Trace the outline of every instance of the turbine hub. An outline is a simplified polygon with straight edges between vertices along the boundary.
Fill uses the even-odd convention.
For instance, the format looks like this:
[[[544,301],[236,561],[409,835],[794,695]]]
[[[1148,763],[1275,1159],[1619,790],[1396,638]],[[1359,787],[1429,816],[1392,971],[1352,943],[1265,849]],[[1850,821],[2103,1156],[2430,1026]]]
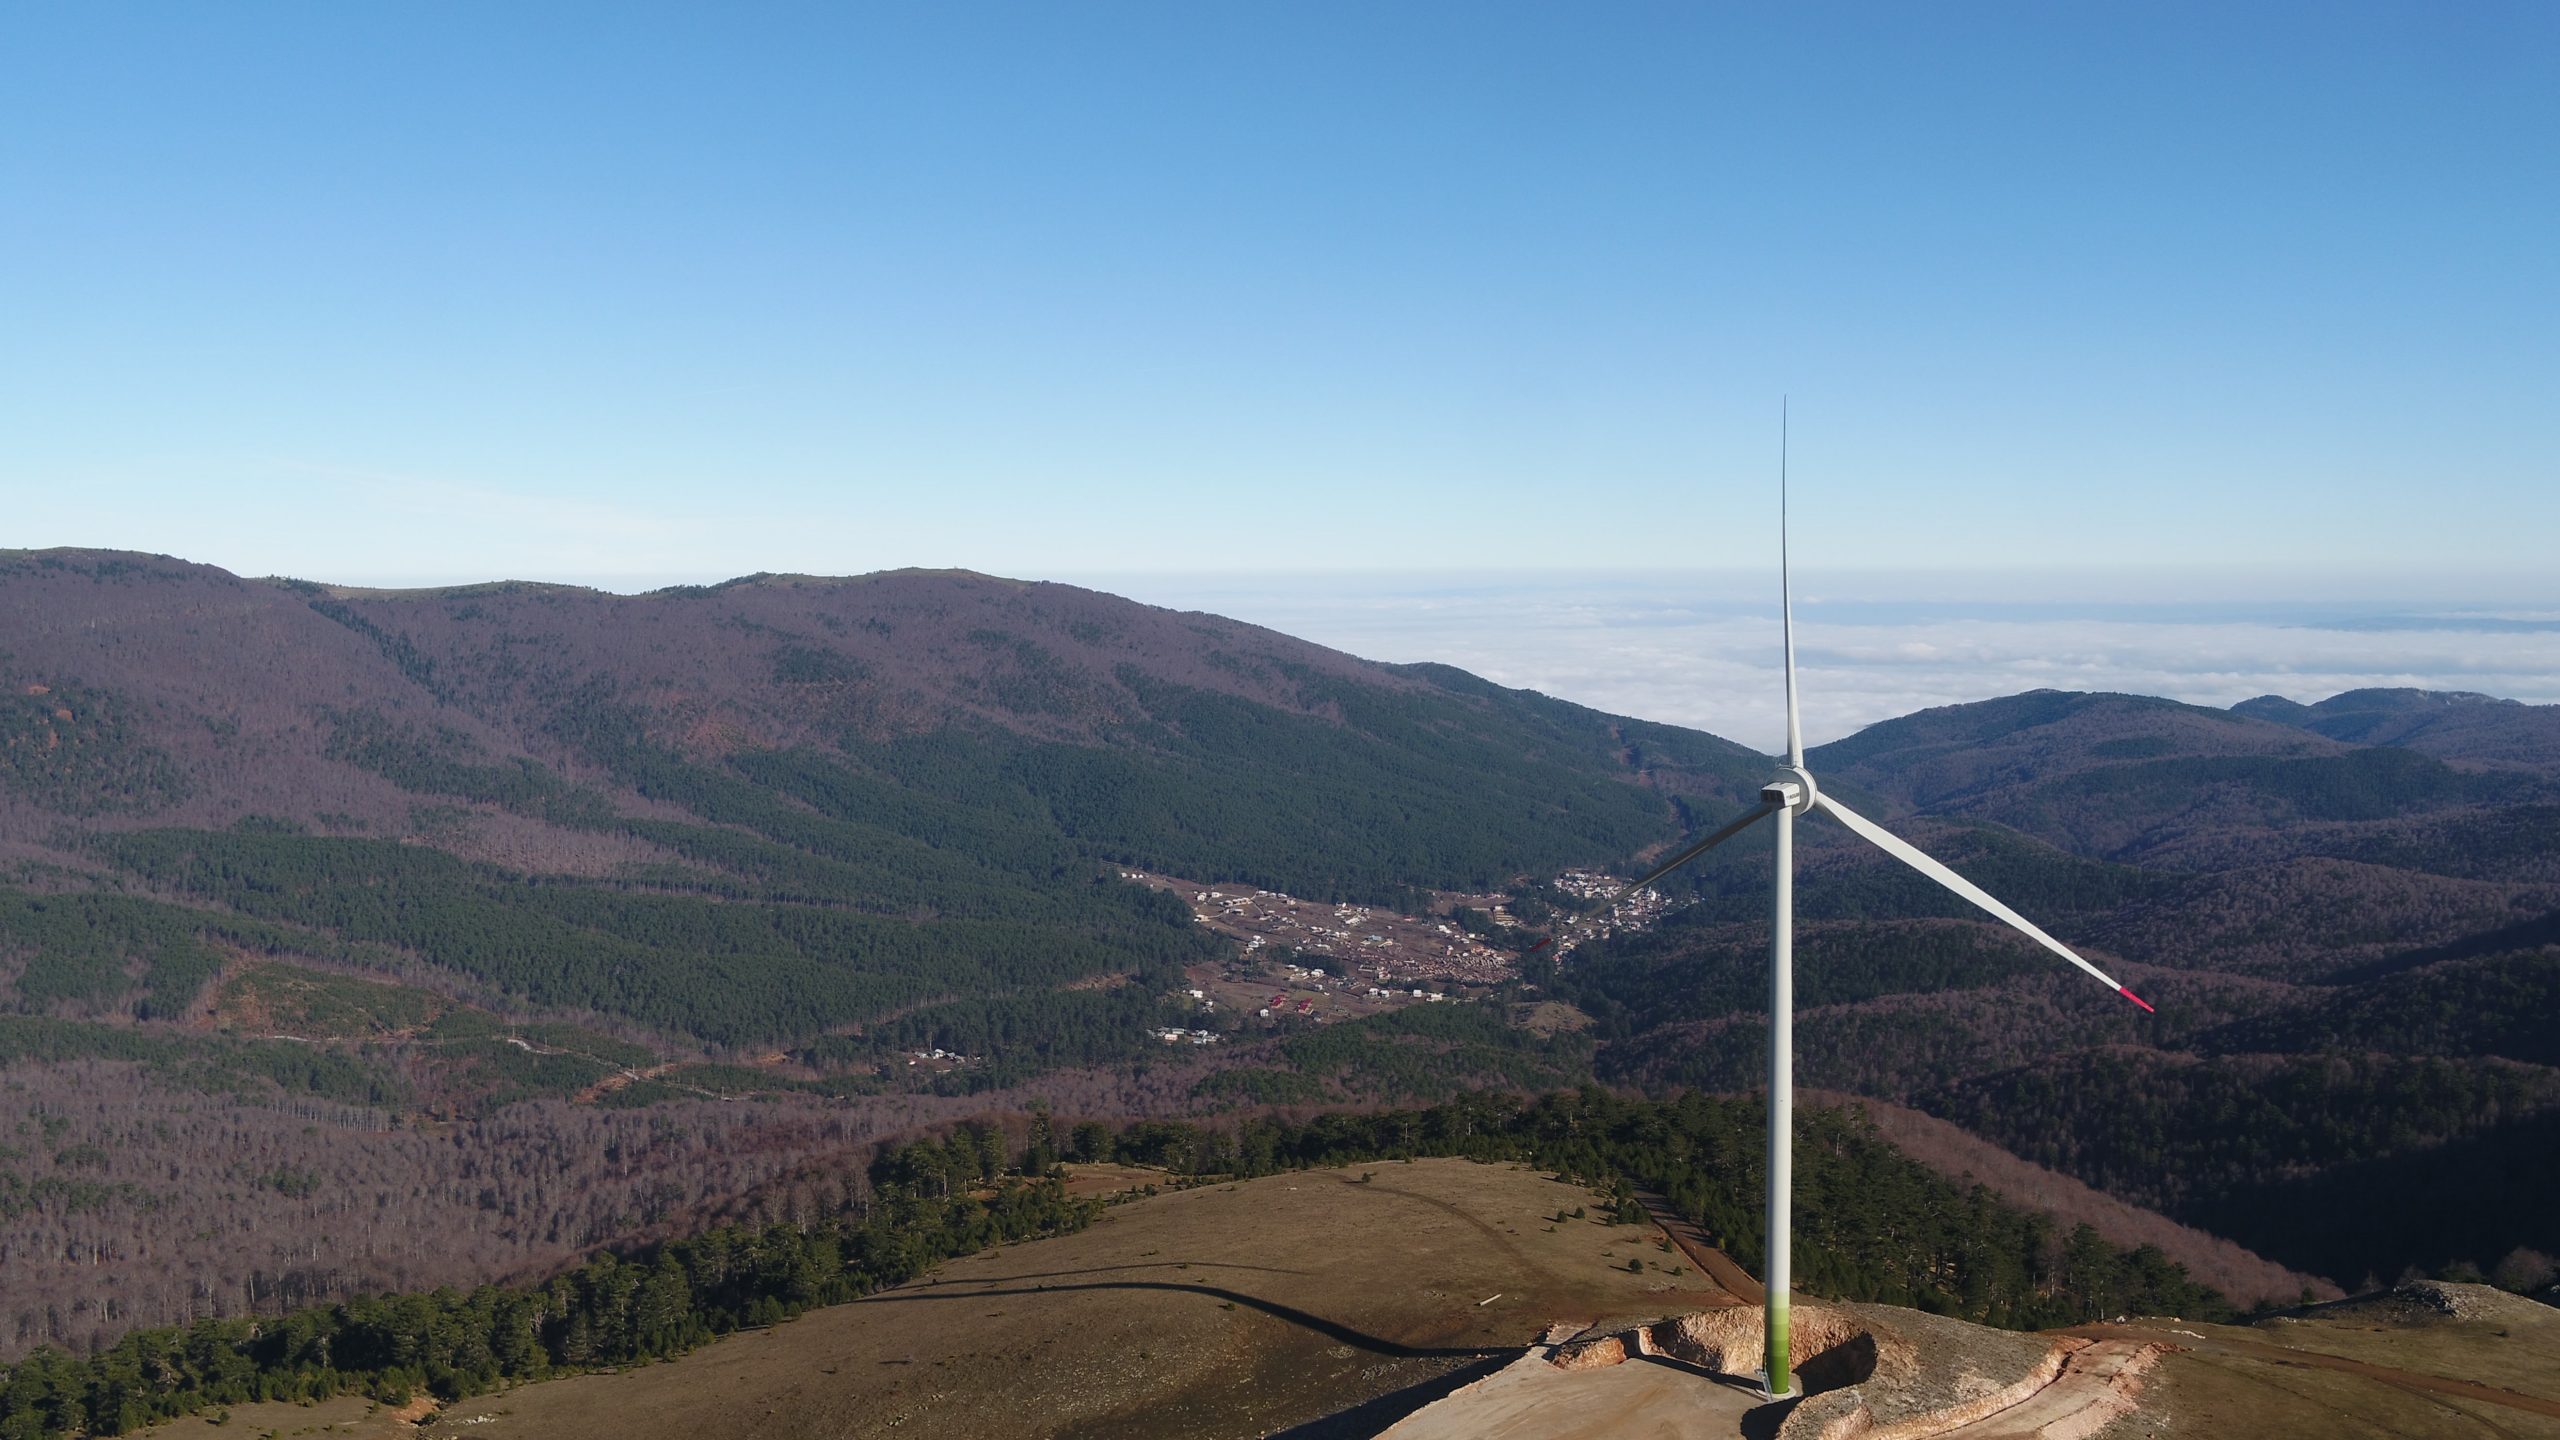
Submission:
[[[1779,774],[1764,786],[1760,798],[1766,803],[1783,806],[1792,813],[1801,815],[1811,809],[1818,797],[1818,787],[1810,773],[1803,766],[1780,766]]]

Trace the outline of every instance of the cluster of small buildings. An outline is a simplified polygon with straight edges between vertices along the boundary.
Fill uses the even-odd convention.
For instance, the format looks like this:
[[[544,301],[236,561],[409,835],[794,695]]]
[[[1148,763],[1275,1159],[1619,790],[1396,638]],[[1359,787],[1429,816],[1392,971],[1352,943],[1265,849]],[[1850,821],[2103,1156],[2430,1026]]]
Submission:
[[[1309,954],[1357,961],[1361,969],[1386,977],[1438,978],[1474,983],[1497,983],[1512,974],[1510,958],[1460,931],[1428,918],[1397,915],[1358,905],[1315,906],[1278,891],[1215,889],[1122,871],[1124,877],[1175,891],[1190,902],[1197,920],[1238,938],[1248,956],[1266,948],[1285,946]],[[1291,967],[1291,978],[1326,990],[1330,982],[1310,966]]]
[[[1187,1029],[1176,1027],[1164,1027],[1154,1032],[1159,1040],[1166,1044],[1186,1043],[1197,1046],[1218,1043],[1222,1037],[1216,1032],[1205,1029]]]
[[[1584,902],[1610,901],[1606,914],[1568,918],[1555,926],[1553,954],[1560,957],[1577,947],[1621,931],[1638,932],[1649,928],[1676,906],[1659,892],[1648,889],[1619,900],[1612,899],[1628,884],[1625,879],[1604,873],[1573,870],[1559,875],[1554,882],[1555,889]],[[1517,924],[1513,918],[1496,909],[1492,916],[1498,924]]]
[[[1286,981],[1286,990],[1259,1007],[1243,995],[1230,995],[1239,1008],[1258,1020],[1344,1017],[1324,1011],[1305,992],[1385,1005],[1448,1000],[1461,987],[1497,986],[1517,977],[1519,942],[1497,948],[1443,915],[1406,916],[1361,905],[1302,901],[1283,892],[1254,888],[1225,889],[1131,870],[1120,872],[1124,879],[1171,892],[1187,902],[1197,921],[1237,940],[1243,952],[1243,972]],[[1671,907],[1660,895],[1646,891],[1610,906],[1605,914],[1556,918],[1553,953],[1558,955],[1616,931],[1646,929]],[[1607,902],[1624,882],[1604,873],[1575,870],[1556,877],[1555,888],[1578,900]],[[1488,913],[1495,926],[1514,935],[1546,931],[1506,912],[1501,895],[1457,896],[1456,901]],[[1216,1003],[1197,990],[1190,997],[1206,1011]],[[1269,962],[1292,951],[1303,957]]]

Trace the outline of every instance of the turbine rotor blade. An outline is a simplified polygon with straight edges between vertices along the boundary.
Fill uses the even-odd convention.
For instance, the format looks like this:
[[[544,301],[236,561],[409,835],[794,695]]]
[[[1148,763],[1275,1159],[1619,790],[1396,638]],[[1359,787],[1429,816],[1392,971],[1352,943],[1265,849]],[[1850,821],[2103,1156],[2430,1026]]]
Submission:
[[[1796,666],[1792,635],[1792,607],[1787,532],[1787,400],[1782,396],[1781,503],[1782,640],[1786,717],[1787,764],[1800,769],[1804,763],[1798,703]]]
[[[2148,1012],[2154,1008],[2102,971],[1988,893],[1932,857],[1824,793],[1815,802],[1858,835],[2059,955]]]
[[[1642,878],[1625,886],[1611,898],[1614,905],[1634,892],[1647,886],[1741,832],[1782,807],[1773,803],[1764,802],[1739,818],[1679,853]]]

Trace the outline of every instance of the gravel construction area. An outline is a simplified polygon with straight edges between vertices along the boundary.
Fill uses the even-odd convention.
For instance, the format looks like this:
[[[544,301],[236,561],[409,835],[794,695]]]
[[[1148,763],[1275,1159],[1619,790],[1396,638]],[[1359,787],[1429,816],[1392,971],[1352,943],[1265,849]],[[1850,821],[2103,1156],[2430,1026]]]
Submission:
[[[1378,1440],[1685,1440],[1741,1434],[1748,1418],[1768,1403],[1747,1384],[1709,1379],[1691,1367],[1659,1357],[1639,1357],[1620,1364],[1560,1372],[1534,1351],[1502,1371],[1412,1415],[1381,1436]]]

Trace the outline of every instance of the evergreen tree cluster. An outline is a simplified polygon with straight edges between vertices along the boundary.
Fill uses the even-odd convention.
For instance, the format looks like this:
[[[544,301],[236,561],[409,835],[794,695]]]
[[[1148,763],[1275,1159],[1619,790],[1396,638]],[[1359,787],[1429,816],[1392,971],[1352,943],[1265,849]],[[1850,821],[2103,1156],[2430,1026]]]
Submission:
[[[789,1040],[941,996],[1049,988],[1134,964],[1177,965],[1212,948],[1180,907],[1134,887],[1065,886],[1045,913],[1032,892],[1006,893],[971,915],[965,889],[941,897],[962,911],[927,924],[842,902],[733,904],[711,894],[670,894],[610,884],[542,881],[397,841],[235,831],[137,830],[103,843],[120,865],[159,886],[226,905],[242,917],[312,933],[310,948],[349,943],[395,946],[545,1007],[601,1011],[724,1045]]]
[[[127,696],[54,678],[47,684],[12,675],[0,691],[0,791],[61,814],[85,818],[124,813],[147,813],[185,800],[191,789],[183,769],[166,750],[146,740],[147,726],[136,723],[139,707]]]
[[[221,970],[223,957],[210,938],[257,944],[269,927],[139,898],[95,893],[39,895],[0,890],[0,947],[24,957],[14,983],[18,1006],[40,1013],[59,1007],[98,1009],[141,992],[131,1009],[141,1019],[178,1019],[189,1001]],[[137,960],[143,970],[138,982],[132,970]]]

